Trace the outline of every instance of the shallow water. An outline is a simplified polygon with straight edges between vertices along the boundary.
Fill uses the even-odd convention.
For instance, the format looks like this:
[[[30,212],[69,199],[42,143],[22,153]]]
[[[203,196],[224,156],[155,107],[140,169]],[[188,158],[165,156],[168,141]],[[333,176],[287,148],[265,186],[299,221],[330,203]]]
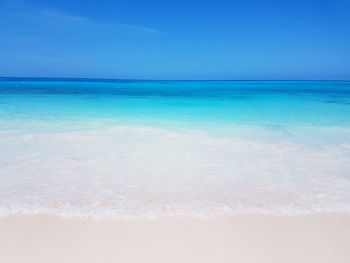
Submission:
[[[44,212],[53,213],[65,216],[93,216],[97,217],[124,216],[155,216],[161,214],[200,216],[231,213],[260,212],[273,213],[350,212],[350,82],[280,81],[125,81],[34,79],[0,79],[0,209],[2,214]]]

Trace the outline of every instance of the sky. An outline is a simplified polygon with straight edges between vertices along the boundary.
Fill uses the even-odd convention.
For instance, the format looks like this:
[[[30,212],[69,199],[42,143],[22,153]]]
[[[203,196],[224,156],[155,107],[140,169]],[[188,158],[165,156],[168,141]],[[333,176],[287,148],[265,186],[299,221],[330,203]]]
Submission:
[[[101,0],[97,1],[77,0],[52,0],[24,1],[0,0],[0,76],[17,77],[59,77],[147,79],[324,79],[350,80],[350,0],[230,0],[178,0],[174,1],[156,0]]]

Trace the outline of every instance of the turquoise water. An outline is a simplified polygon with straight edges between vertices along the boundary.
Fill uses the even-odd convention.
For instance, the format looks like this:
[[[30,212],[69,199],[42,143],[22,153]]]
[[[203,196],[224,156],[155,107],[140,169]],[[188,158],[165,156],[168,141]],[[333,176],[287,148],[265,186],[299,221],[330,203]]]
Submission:
[[[75,121],[87,118],[139,123],[180,122],[189,125],[231,125],[244,124],[263,125],[350,126],[350,82],[289,81],[157,81],[91,81],[31,80],[1,79],[0,84],[0,113],[2,118],[24,118],[45,119],[54,118],[71,119]]]
[[[0,129],[38,129],[42,126],[52,126],[56,129],[71,129],[92,124],[108,126],[119,125],[149,126],[177,130],[185,130],[192,129],[214,134],[242,136],[267,140],[271,139],[313,143],[346,142],[350,140],[350,82],[323,81],[162,81],[72,80],[38,79],[34,80],[12,79],[1,79],[0,87]]]
[[[256,212],[279,213],[329,212],[350,212],[350,82],[330,81],[145,81],[111,80],[33,79],[10,79],[2,78],[0,85],[0,214],[45,212],[71,216],[152,216],[160,214],[213,215],[227,213]]]

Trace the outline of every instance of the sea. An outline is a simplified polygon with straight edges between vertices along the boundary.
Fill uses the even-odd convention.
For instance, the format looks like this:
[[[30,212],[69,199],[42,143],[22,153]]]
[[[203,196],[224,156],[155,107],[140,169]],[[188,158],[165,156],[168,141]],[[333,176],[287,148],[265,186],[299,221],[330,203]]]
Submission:
[[[0,216],[42,213],[68,217],[121,218],[151,218],[160,216],[205,217],[253,213],[292,215],[319,213],[350,213],[350,82],[342,81],[167,81],[143,80],[75,79],[35,78],[0,78]]]

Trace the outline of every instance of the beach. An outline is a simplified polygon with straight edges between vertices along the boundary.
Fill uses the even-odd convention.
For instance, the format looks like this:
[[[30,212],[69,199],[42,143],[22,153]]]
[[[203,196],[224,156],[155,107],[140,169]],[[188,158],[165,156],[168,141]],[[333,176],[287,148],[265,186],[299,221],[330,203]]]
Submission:
[[[79,262],[89,263],[96,262],[166,262],[198,263],[215,262],[269,262],[332,263],[330,262],[344,263],[348,262],[350,257],[350,215],[328,214],[293,216],[256,215],[242,215],[207,218],[161,218],[130,220],[105,219],[101,220],[87,219],[63,219],[58,217],[45,215],[15,215],[0,219],[0,253],[1,261],[9,263],[48,262],[58,263]]]
[[[350,0],[328,1],[261,1],[257,0],[217,1],[120,1],[0,0],[0,263],[350,263]]]
[[[0,261],[8,263],[73,262],[179,262],[183,263],[232,262],[312,262],[348,262],[350,258],[348,247],[350,243],[350,133],[349,82],[277,81],[170,81],[38,80],[0,80]]]

